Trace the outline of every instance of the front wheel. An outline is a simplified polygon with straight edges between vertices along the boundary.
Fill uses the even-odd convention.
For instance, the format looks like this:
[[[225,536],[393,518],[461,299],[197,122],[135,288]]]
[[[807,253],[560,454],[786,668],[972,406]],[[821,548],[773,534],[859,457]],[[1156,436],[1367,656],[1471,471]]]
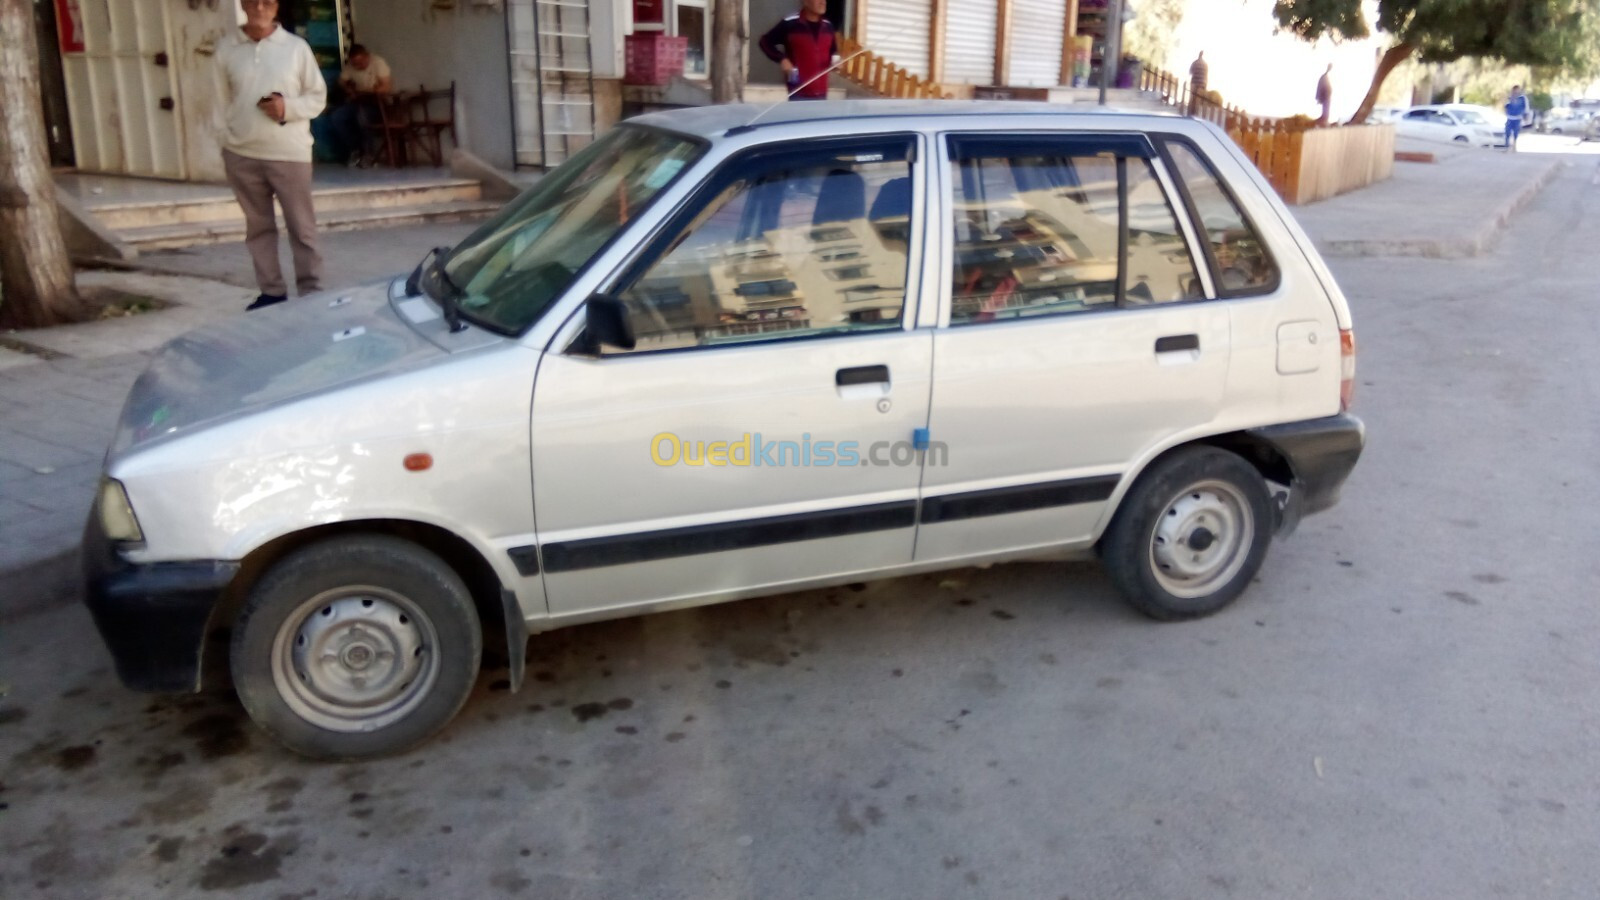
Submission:
[[[440,730],[462,707],[478,674],[482,641],[479,621],[470,594],[458,575],[437,556],[410,542],[384,535],[329,540],[298,550],[274,565],[251,591],[233,633],[231,656],[233,679],[242,704],[257,724],[291,749],[314,758],[351,759],[396,753],[416,745]]]
[[[1258,571],[1270,542],[1273,518],[1272,501],[1262,475],[1238,455],[1216,448],[1200,446],[1181,449],[1159,460],[1141,476],[1123,500],[1101,545],[1102,561],[1113,583],[1135,608],[1158,620],[1177,620],[1205,616],[1224,608],[1241,594]]]

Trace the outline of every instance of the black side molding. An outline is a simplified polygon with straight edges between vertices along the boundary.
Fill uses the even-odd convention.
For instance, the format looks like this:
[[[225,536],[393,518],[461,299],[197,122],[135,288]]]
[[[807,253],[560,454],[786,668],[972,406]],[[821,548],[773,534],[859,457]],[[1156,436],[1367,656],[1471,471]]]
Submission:
[[[944,495],[927,498],[923,501],[920,522],[928,524],[971,518],[1020,512],[1051,507],[1102,501],[1110,497],[1121,479],[1117,474]]]
[[[519,574],[528,577],[539,574],[540,568],[538,549],[537,545],[525,545],[508,549],[507,553],[513,562]]]
[[[698,526],[693,526],[546,544],[542,547],[545,572],[553,573],[686,556],[909,527],[915,525],[916,501],[904,501]]]

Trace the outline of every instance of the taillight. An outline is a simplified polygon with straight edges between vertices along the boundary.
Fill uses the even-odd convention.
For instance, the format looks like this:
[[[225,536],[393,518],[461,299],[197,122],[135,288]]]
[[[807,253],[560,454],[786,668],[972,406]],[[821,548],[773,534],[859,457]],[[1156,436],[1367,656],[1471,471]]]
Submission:
[[[1341,379],[1340,392],[1341,410],[1348,412],[1352,405],[1355,381],[1356,346],[1353,330],[1343,328],[1340,332],[1341,364]]]

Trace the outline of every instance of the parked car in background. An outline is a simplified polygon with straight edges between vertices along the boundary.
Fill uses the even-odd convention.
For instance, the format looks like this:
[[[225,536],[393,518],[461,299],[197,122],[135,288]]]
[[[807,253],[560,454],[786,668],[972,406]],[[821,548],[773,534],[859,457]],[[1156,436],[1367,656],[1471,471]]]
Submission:
[[[1368,124],[1382,124],[1396,122],[1406,111],[1407,107],[1385,106],[1374,106],[1366,120]]]
[[[1539,122],[1539,130],[1548,135],[1581,135],[1591,116],[1582,110],[1559,106],[1546,113]]]
[[[454,248],[432,250],[410,276],[303,299],[186,334],[157,353],[129,393],[85,538],[87,601],[126,685],[150,691],[198,691],[204,654],[225,653],[245,711],[283,744],[312,757],[358,758],[406,750],[443,728],[474,690],[486,638],[504,641],[516,689],[530,634],[578,624],[851,582],[1011,560],[1097,558],[1133,607],[1159,620],[1216,613],[1250,587],[1274,537],[1334,503],[1364,444],[1362,423],[1349,414],[1356,354],[1349,306],[1311,242],[1253,163],[1214,124],[1166,115],[1057,112],[1047,105],[940,102],[728,105],[649,115],[621,124],[541,180]]]
[[[1493,146],[1504,142],[1503,114],[1497,121],[1486,113],[1484,108],[1461,104],[1441,104],[1412,107],[1396,120],[1397,132],[1401,135],[1415,138],[1480,146]]]

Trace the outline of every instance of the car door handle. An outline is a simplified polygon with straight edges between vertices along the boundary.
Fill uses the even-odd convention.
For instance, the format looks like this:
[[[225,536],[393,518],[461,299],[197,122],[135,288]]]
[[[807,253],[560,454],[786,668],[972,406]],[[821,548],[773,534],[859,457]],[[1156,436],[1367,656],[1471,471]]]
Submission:
[[[890,380],[889,369],[887,365],[872,365],[838,369],[836,373],[836,386],[841,387],[865,384],[888,384]]]
[[[1184,334],[1160,337],[1155,342],[1154,349],[1157,354],[1189,350],[1198,351],[1200,347],[1198,334]]]

